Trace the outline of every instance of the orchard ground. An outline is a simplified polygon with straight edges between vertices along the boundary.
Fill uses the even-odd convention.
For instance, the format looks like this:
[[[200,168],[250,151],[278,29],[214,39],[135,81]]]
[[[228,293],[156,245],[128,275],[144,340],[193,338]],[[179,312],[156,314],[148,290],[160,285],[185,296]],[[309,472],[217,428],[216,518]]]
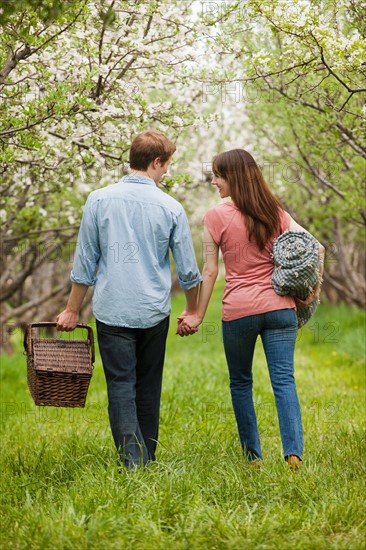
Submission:
[[[1,360],[1,444],[1,549],[110,549],[131,548],[144,550],[277,548],[318,549],[366,549],[365,462],[365,313],[345,306],[320,306],[316,315],[299,333],[296,354],[296,377],[304,424],[305,451],[302,469],[294,474],[283,460],[274,401],[261,343],[257,345],[254,370],[254,392],[264,455],[263,467],[256,469],[245,463],[242,457],[230,400],[227,370],[221,338],[220,317],[222,286],[218,283],[204,323],[197,335],[182,339],[175,335],[175,319],[183,309],[183,295],[174,296],[163,386],[158,462],[136,472],[128,472],[118,466],[108,423],[105,382],[98,353],[85,409],[65,409],[34,406],[26,384],[26,363],[22,352],[20,335],[15,334],[17,353]]]

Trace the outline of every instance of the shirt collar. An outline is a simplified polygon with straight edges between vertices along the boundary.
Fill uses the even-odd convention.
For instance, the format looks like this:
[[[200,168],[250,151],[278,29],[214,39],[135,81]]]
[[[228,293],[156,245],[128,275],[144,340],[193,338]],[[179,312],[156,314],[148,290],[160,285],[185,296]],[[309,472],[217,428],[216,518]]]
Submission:
[[[156,186],[155,182],[151,178],[143,176],[131,175],[127,175],[122,178],[121,182],[132,183],[143,184],[152,185]]]

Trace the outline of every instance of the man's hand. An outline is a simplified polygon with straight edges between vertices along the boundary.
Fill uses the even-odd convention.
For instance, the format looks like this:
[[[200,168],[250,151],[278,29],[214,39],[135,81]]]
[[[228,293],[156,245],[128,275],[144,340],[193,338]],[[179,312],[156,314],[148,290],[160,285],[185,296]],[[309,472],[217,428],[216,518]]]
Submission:
[[[183,312],[178,318],[178,325],[176,333],[182,337],[192,335],[198,331],[198,327],[202,322],[202,318],[196,314],[188,314],[187,312]]]
[[[62,331],[71,331],[75,329],[79,321],[79,313],[65,309],[64,311],[57,316],[56,321],[57,325],[56,326],[57,330]]]
[[[75,283],[72,283],[72,286],[68,302],[64,311],[57,316],[56,320],[57,326],[56,325],[57,330],[62,331],[71,331],[75,329],[79,321],[79,311],[85,296],[88,289],[87,285]]]

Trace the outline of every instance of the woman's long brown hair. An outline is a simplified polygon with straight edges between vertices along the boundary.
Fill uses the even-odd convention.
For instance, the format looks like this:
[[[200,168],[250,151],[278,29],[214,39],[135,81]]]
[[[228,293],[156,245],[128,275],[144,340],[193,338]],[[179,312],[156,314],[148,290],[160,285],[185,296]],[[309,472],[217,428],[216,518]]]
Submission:
[[[235,149],[220,154],[214,157],[212,166],[213,172],[216,176],[220,176],[228,182],[230,189],[230,195],[234,203],[244,216],[245,222],[247,228],[249,240],[255,240],[260,250],[263,250],[268,240],[273,236],[280,225],[280,211],[282,208],[280,201],[276,198],[269,188],[264,178],[260,169],[251,155],[246,151],[242,149]]]

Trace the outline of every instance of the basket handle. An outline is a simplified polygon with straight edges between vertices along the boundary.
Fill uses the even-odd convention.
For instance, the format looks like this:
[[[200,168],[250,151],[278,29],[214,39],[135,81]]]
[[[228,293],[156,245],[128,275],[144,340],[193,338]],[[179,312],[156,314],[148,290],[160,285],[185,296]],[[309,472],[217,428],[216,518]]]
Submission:
[[[54,322],[38,322],[34,323],[31,323],[27,325],[24,337],[24,347],[26,352],[32,354],[32,329],[42,327],[56,327],[58,323]],[[88,338],[90,342],[91,348],[91,354],[92,364],[95,360],[95,355],[94,338],[93,331],[91,327],[85,324],[77,324],[76,327],[88,330]]]

